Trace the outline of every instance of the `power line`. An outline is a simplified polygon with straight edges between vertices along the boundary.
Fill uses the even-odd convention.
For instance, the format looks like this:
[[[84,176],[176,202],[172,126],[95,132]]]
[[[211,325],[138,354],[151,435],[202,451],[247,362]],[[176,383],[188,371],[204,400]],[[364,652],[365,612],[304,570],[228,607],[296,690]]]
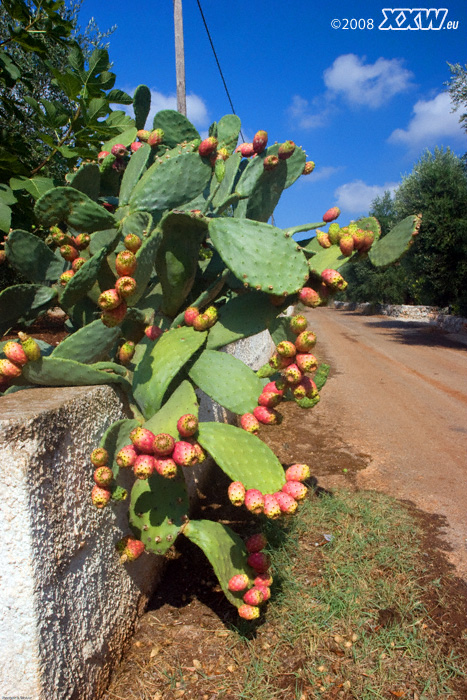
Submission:
[[[224,76],[213,43],[201,5],[199,0],[197,2],[201,15],[206,31],[217,65],[220,74],[233,114],[237,115],[236,114]],[[240,131],[243,141],[244,139],[242,132]]]

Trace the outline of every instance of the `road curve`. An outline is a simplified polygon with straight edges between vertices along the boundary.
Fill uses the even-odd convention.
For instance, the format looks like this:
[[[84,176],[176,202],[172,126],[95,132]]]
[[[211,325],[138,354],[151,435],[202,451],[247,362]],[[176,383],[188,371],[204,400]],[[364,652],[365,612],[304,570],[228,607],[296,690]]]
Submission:
[[[426,512],[439,514],[446,517],[445,537],[451,549],[448,555],[460,575],[467,579],[467,345],[460,340],[461,336],[446,335],[425,324],[401,321],[381,316],[363,316],[358,313],[328,308],[307,311],[309,326],[317,335],[316,354],[333,367],[329,381],[322,393],[322,400],[316,408],[317,418],[330,424],[334,423],[341,437],[357,450],[364,451],[371,456],[370,464],[356,475],[359,488],[382,490],[398,498],[409,500]]]

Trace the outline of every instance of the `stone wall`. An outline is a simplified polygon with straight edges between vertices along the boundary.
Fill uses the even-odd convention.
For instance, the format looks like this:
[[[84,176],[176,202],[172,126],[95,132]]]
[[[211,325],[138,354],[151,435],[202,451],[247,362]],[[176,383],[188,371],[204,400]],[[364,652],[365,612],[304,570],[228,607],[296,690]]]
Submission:
[[[430,324],[448,332],[455,333],[467,332],[467,318],[451,315],[442,310],[437,307],[425,306],[399,305],[347,302],[334,301],[334,308],[348,310],[355,310],[367,315],[384,315],[397,318],[401,320],[416,321]]]

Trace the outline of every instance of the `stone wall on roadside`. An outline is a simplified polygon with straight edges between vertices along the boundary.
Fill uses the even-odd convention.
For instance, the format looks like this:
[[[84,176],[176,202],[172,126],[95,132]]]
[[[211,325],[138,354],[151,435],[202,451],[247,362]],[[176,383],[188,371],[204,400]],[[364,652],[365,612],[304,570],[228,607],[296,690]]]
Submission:
[[[385,315],[403,320],[423,322],[437,327],[447,332],[456,333],[467,333],[467,318],[451,315],[444,310],[430,306],[397,305],[366,303],[347,302],[335,301],[334,305],[336,309],[351,310],[358,311],[366,315]]]

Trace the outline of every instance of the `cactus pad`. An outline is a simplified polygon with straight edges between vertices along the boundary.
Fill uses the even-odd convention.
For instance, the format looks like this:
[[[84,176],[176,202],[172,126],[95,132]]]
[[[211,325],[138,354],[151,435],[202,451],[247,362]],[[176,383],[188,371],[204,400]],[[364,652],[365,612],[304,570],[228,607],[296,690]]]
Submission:
[[[327,380],[329,375],[330,370],[330,366],[324,363],[323,363],[318,366],[318,368],[313,378],[313,380],[317,387],[318,391],[321,391]]]
[[[122,419],[112,424],[103,435],[99,445],[107,450],[109,457],[108,465],[112,470],[115,478],[117,477],[120,469],[119,465],[116,463],[115,458],[119,451],[130,442],[129,433],[135,428],[139,426],[137,419]]]
[[[64,220],[70,226],[80,232],[90,232],[112,228],[116,222],[113,215],[86,195],[70,187],[57,187],[43,195],[35,204],[35,215],[43,226],[51,226]]]
[[[184,380],[173,393],[168,400],[157,413],[144,423],[144,427],[150,430],[155,434],[160,433],[170,433],[174,438],[178,439],[177,422],[180,416],[188,413],[198,416],[198,403],[196,395],[192,385],[189,381]]]
[[[339,247],[340,246],[333,245],[329,248],[323,249],[309,260],[309,266],[311,271],[319,275],[326,269],[332,269],[337,270],[350,260],[356,253],[353,253],[352,256],[343,256]]]
[[[108,328],[98,319],[97,319],[64,339],[59,345],[55,347],[52,353],[53,357],[68,359],[79,361],[85,364],[91,364],[104,358],[119,338],[120,330],[119,326],[112,328]]]
[[[217,124],[217,136],[219,143],[219,148],[224,147],[231,153],[236,147],[241,127],[241,121],[239,117],[233,114],[229,114],[222,117]]]
[[[39,313],[46,310],[53,303],[57,296],[57,290],[40,285],[26,284],[9,286],[0,293],[0,335],[2,335],[11,327],[19,321],[27,321],[34,320]]]
[[[164,144],[171,148],[176,146],[184,141],[189,141],[200,138],[198,131],[196,129],[186,117],[174,110],[161,110],[155,116],[153,122],[153,129],[162,128],[164,132]]]
[[[372,264],[378,267],[384,267],[398,260],[402,255],[408,251],[420,226],[421,217],[416,215],[410,215],[399,223],[385,236],[373,244],[369,252],[369,257]]]
[[[39,360],[27,363],[23,369],[23,377],[26,382],[30,384],[36,384],[44,386],[76,386],[97,385],[115,383],[122,384],[125,388],[129,388],[129,384],[127,380],[118,375],[100,371],[88,365],[69,359],[50,357],[43,357]]]
[[[210,330],[207,343],[207,348],[214,349],[221,347],[242,338],[250,336],[263,331],[273,320],[276,316],[278,311],[270,302],[268,295],[256,292],[247,292],[231,299],[220,308],[218,320]]]
[[[83,163],[76,172],[72,175],[68,181],[71,186],[83,193],[93,200],[97,200],[100,194],[100,179],[101,181],[100,169],[97,163]]]
[[[151,102],[151,90],[145,85],[139,85],[136,89],[133,96],[133,106],[135,117],[135,125],[137,130],[141,130],[145,128],[146,121],[150,110]]]
[[[212,399],[234,413],[241,414],[253,411],[257,403],[257,399],[263,388],[262,383],[255,373],[241,361],[230,354],[213,350],[204,350],[189,371],[189,375],[193,382]]]
[[[147,164],[151,151],[151,147],[144,143],[136,152],[132,154],[131,158],[124,172],[121,183],[119,197],[119,207],[128,204],[133,189],[147,168]]]
[[[228,424],[207,422],[200,424],[198,441],[211,455],[215,461],[233,481],[241,481],[246,489],[257,488],[263,493],[273,493],[280,490],[285,482],[284,471],[281,464],[272,450],[257,437],[241,429]]]
[[[34,283],[51,282],[55,282],[67,267],[67,263],[62,259],[57,257],[52,251],[39,237],[22,230],[15,230],[11,232],[6,240],[5,249],[9,263],[27,279]]]

